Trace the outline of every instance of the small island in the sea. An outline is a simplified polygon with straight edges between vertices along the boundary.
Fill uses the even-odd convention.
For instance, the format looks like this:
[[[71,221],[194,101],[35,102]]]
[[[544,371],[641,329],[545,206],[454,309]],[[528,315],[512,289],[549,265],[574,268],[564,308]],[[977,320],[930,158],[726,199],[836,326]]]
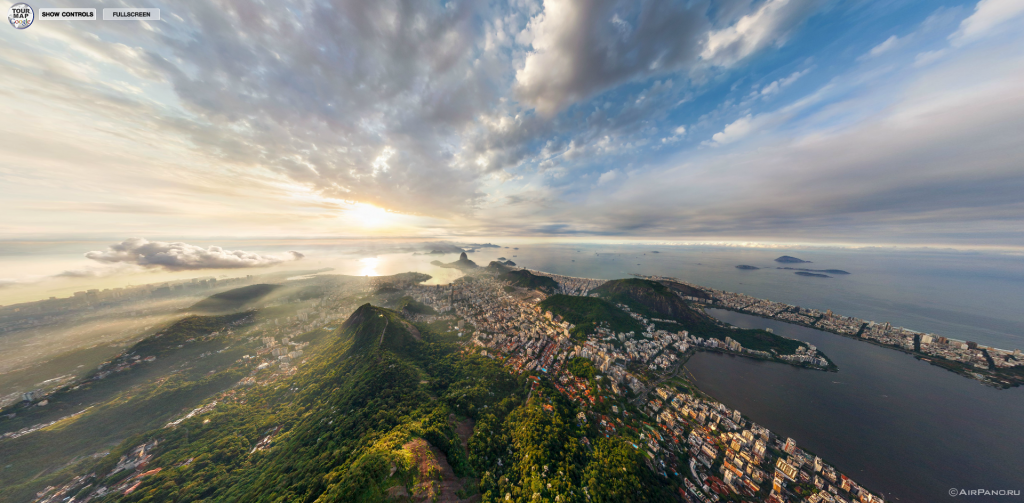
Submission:
[[[458,261],[446,264],[436,260],[431,262],[432,265],[444,268],[454,268],[464,270],[474,269],[479,267],[476,263],[469,259],[465,251],[460,254],[460,257]]]
[[[737,269],[744,270],[759,270],[760,268],[755,266],[747,265],[737,265],[735,266]]]
[[[812,262],[804,260],[791,256],[785,255],[775,259],[776,262],[785,263],[810,263]]]
[[[779,267],[776,269],[785,270],[790,270],[807,272],[824,273],[840,275],[847,275],[852,273],[843,270],[833,269],[829,269],[819,270],[802,268],[784,267]]]
[[[825,274],[824,274],[802,271],[798,271],[794,273],[797,275],[808,277],[810,277],[831,278],[832,277]]]

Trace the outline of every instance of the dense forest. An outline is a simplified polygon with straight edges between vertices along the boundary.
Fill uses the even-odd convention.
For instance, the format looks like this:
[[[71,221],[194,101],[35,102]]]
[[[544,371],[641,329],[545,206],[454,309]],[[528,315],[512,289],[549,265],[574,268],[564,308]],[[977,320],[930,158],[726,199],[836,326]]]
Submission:
[[[558,283],[550,277],[532,274],[529,270],[523,269],[515,270],[507,266],[512,262],[504,263],[493,261],[488,265],[488,270],[496,274],[501,281],[508,281],[510,285],[523,288],[540,290],[544,292],[551,293],[555,292],[558,288]]]
[[[593,297],[583,297],[558,294],[547,297],[539,305],[542,309],[560,316],[575,326],[572,331],[573,338],[582,338],[586,334],[594,332],[598,326],[603,326],[615,332],[641,332],[644,328],[639,322],[607,300]]]

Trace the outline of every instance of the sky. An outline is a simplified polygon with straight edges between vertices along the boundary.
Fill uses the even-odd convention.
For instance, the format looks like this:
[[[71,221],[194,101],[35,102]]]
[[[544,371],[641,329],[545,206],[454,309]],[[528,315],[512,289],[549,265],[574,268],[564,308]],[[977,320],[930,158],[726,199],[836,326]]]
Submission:
[[[0,182],[0,236],[7,241],[99,239],[114,247],[83,249],[97,263],[129,262],[173,268],[197,254],[214,263],[271,264],[296,256],[190,248],[190,242],[240,238],[399,237],[465,240],[479,236],[516,238],[788,242],[1024,249],[1024,7],[1020,0],[938,1],[727,0],[710,2],[572,0],[450,1],[293,1],[82,2],[53,0],[47,7],[160,7],[161,21],[36,22],[26,30],[0,29]],[[138,251],[147,243],[177,256],[157,258]]]

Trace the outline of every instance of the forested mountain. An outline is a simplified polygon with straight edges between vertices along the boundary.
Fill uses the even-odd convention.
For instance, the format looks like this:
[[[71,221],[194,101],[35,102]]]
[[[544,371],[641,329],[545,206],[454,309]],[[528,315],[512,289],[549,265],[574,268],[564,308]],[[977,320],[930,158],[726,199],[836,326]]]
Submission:
[[[656,483],[638,451],[622,438],[607,439],[576,417],[580,410],[546,383],[511,374],[493,359],[466,352],[441,325],[412,324],[395,311],[364,303],[335,331],[320,353],[287,378],[238,389],[179,423],[132,436],[97,463],[75,488],[79,500],[158,502],[227,501],[460,501],[652,501],[671,493],[669,486]]]

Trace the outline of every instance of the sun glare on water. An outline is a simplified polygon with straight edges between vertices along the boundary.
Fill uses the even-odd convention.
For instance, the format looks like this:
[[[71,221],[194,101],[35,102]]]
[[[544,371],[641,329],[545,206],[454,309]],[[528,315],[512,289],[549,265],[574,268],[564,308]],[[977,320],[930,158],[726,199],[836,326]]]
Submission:
[[[379,263],[379,259],[374,257],[367,257],[359,260],[361,267],[358,275],[365,276],[380,276],[376,269]]]

